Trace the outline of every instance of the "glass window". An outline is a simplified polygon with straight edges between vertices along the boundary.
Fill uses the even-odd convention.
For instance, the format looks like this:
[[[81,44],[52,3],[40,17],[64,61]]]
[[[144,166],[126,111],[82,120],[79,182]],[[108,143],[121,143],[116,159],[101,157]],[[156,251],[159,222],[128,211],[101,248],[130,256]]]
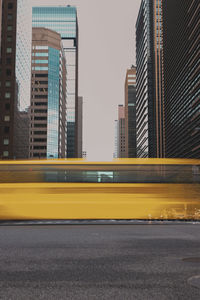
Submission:
[[[41,67],[37,66],[34,68],[32,68],[36,70],[34,71],[47,71],[48,69],[48,67]]]
[[[48,64],[48,60],[34,60],[31,62],[38,64]]]
[[[48,56],[48,52],[37,52],[39,53],[35,53],[36,58],[37,57],[41,57]],[[34,56],[34,55],[33,54],[33,56]]]
[[[3,142],[4,145],[9,145],[9,139],[4,139]]]
[[[6,87],[10,87],[11,86],[11,82],[10,81],[6,81],[5,85]]]
[[[13,27],[10,25],[8,25],[7,28],[8,31],[12,31]]]
[[[13,7],[13,3],[8,3],[8,9],[12,9]]]
[[[6,92],[5,94],[5,98],[8,99],[11,97],[11,93],[10,92]]]
[[[9,76],[11,76],[11,69],[7,69],[6,71],[6,75]]]
[[[12,60],[11,60],[10,56],[9,58],[6,58],[6,63],[7,65],[11,65]]]
[[[9,128],[10,127],[6,126],[4,128],[4,133],[9,133]]]
[[[7,115],[4,117],[4,121],[9,122],[10,120],[10,116]]]
[[[48,46],[37,46],[34,48],[39,49],[48,49]]]
[[[10,103],[6,103],[5,105],[5,109],[8,110],[10,110]]]
[[[12,53],[12,48],[8,47],[6,50],[7,53]]]
[[[11,36],[7,36],[7,42],[11,42],[12,41],[12,37]]]
[[[9,156],[9,152],[8,151],[4,151],[3,154],[4,157],[8,157]]]
[[[12,20],[13,17],[12,14],[8,14],[8,20]]]

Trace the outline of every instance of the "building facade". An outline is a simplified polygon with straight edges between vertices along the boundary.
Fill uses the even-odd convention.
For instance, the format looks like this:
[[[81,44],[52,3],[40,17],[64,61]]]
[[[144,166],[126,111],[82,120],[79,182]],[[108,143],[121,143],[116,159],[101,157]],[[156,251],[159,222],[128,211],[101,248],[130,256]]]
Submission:
[[[30,136],[30,158],[66,158],[66,62],[60,34],[51,30],[44,28],[33,28],[32,39],[32,80],[31,109],[30,113],[31,117]]]
[[[117,157],[120,158],[124,158],[126,157],[125,144],[125,107],[122,105],[118,105],[118,136],[117,140],[118,144],[118,148]]]
[[[2,20],[2,0],[0,0],[0,58],[1,56],[1,45],[2,41],[1,36]]]
[[[82,154],[83,150],[82,151],[83,145],[82,147],[83,141],[83,97],[78,97],[78,120],[77,124],[78,132],[78,143],[77,147],[78,149],[78,153],[77,157],[80,158],[82,158]]]
[[[58,32],[61,36],[62,41],[66,59],[67,77],[67,126],[67,158],[73,158],[78,156],[78,32],[77,11],[75,7],[68,6],[64,6],[52,7],[44,6],[42,7],[33,7],[33,16],[32,21],[33,27],[44,27],[52,30]]]
[[[2,0],[0,4],[1,32],[0,72],[0,153],[0,157],[4,159],[23,158],[28,158],[28,145],[29,137],[24,134],[28,133],[27,126],[29,127],[29,115],[28,113],[30,105],[31,89],[30,91],[31,81],[31,32],[32,28],[31,19],[31,2],[24,0]]]
[[[118,120],[115,120],[114,125],[114,148],[113,157],[114,159],[118,158],[118,137],[119,139],[118,134]]]
[[[131,69],[128,69],[126,74],[125,87],[125,152],[126,150],[125,156],[128,158],[136,158],[137,156],[136,141],[136,67],[132,65]]]
[[[85,151],[82,152],[82,157],[83,159],[87,159],[87,152]]]
[[[162,56],[163,41],[162,40],[162,0],[142,0],[136,24],[136,53],[137,75],[137,81],[136,85],[137,95],[136,111],[137,129],[137,157],[164,157],[164,143],[163,139],[164,121],[163,98],[163,79]]]
[[[163,49],[164,83],[163,88],[164,92],[165,130],[165,157],[196,158],[200,158],[200,52],[199,48],[200,42],[200,27],[199,23],[200,5],[198,0],[183,1],[179,0],[163,0],[163,38],[164,42]]]

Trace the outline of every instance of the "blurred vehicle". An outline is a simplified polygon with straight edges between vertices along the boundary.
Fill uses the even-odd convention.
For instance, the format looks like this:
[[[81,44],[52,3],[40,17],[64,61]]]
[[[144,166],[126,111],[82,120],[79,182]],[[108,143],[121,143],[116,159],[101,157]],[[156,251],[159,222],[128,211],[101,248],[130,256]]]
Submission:
[[[22,161],[0,161],[0,219],[4,220],[21,219],[149,219],[191,219],[200,220],[200,160],[172,159],[123,159],[110,162],[90,162],[79,160],[44,160]]]

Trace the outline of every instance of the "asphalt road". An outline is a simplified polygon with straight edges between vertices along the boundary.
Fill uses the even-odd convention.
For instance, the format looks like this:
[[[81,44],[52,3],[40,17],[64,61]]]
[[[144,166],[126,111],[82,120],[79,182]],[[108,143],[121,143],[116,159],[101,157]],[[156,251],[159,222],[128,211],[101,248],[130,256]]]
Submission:
[[[187,225],[92,225],[40,226],[0,226],[0,299],[18,300],[41,299],[53,300],[72,299],[88,300],[93,299],[113,299],[160,300],[164,299],[181,300],[200,299],[200,287],[192,287],[190,277],[200,275],[200,225],[185,224]],[[189,261],[183,259],[190,257]]]

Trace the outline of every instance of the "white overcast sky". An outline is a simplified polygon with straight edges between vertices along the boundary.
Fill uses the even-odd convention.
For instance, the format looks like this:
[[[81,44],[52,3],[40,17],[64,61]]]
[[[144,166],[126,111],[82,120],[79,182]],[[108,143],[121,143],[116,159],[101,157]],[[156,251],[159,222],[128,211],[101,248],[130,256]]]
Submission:
[[[112,160],[114,149],[114,121],[117,117],[117,106],[124,103],[124,85],[126,70],[133,64],[135,64],[135,25],[141,0],[64,0],[32,0],[34,6],[44,5],[73,5],[77,7],[79,28],[79,95],[84,97],[83,130],[83,149],[87,151],[89,160]]]

